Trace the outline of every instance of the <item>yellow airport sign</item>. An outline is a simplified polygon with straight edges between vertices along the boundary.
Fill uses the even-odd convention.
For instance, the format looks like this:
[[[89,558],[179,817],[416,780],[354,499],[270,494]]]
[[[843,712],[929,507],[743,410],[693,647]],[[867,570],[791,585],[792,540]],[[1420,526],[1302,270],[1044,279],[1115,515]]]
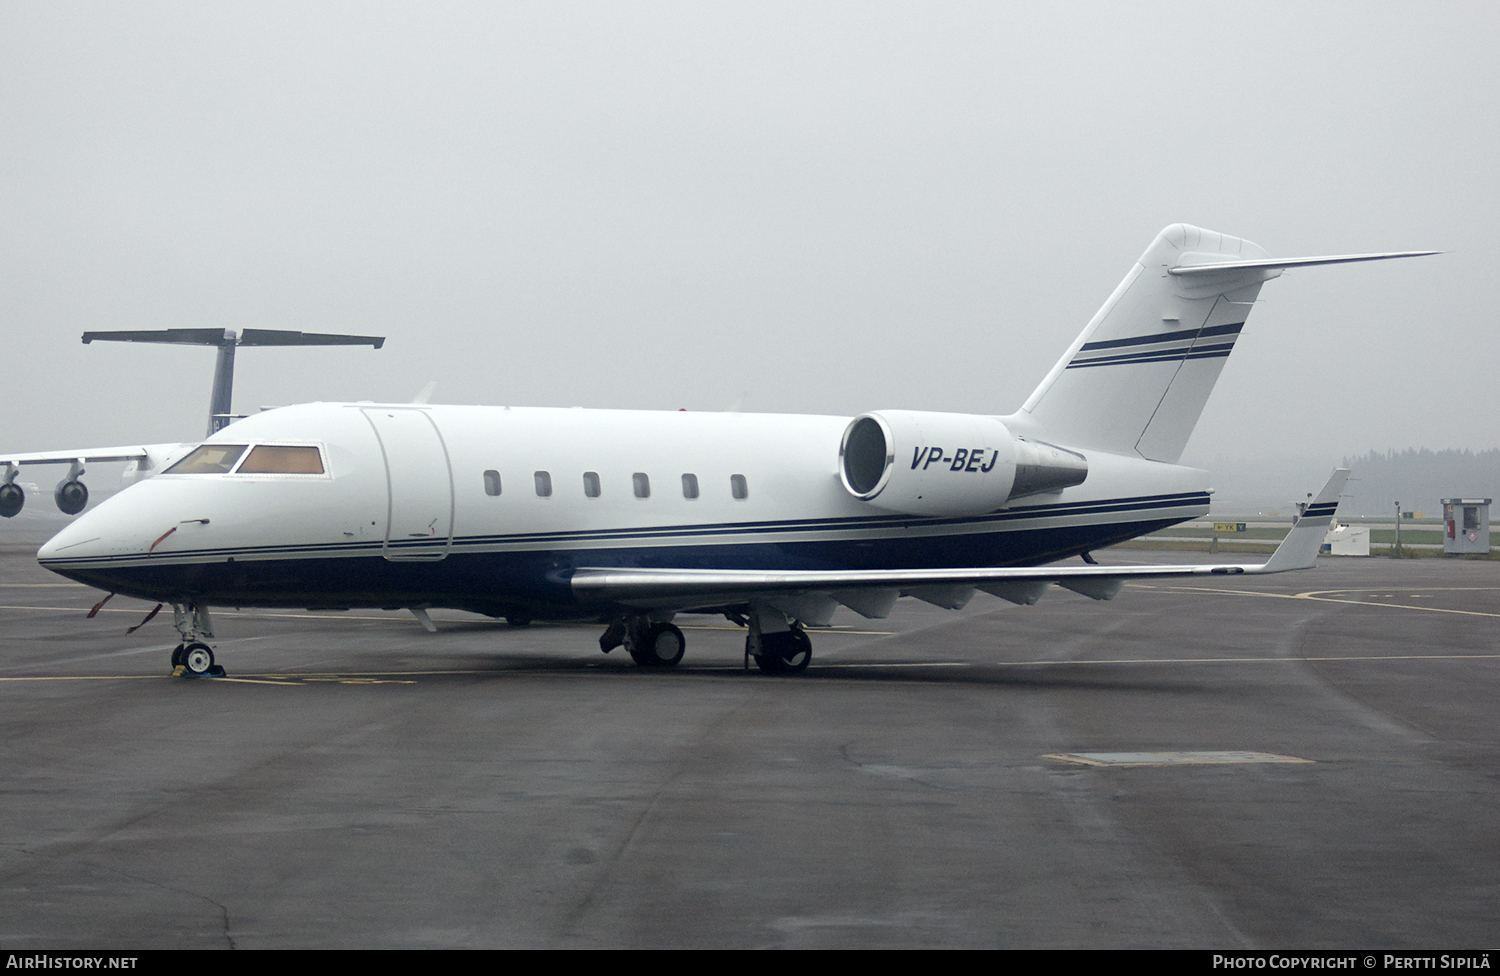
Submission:
[[[1224,522],[1215,522],[1213,531],[1227,533],[1242,533],[1246,531],[1246,523]]]

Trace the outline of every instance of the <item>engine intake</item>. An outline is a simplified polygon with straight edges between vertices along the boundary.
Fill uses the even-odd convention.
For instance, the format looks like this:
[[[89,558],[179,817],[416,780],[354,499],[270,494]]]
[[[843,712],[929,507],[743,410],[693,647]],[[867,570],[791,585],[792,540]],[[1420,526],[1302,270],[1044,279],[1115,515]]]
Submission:
[[[57,484],[54,493],[54,499],[59,510],[68,515],[75,515],[81,512],[86,507],[88,499],[88,489],[82,482],[75,479],[65,479]]]
[[[1017,437],[998,419],[976,415],[906,411],[879,411],[858,416],[846,429],[840,449],[840,473],[843,484],[853,496],[885,510],[914,515],[969,516],[996,510],[1017,497],[1058,491],[1081,483],[1087,478],[1087,459],[1080,454],[1051,444]]]
[[[10,518],[16,516],[23,508],[25,500],[25,494],[22,487],[12,482],[0,483],[0,517]]]

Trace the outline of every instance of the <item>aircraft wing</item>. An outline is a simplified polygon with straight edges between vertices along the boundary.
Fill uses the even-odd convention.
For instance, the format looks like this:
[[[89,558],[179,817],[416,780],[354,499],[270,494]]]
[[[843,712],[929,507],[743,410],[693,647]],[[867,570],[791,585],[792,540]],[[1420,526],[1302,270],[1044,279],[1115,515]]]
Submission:
[[[171,444],[137,445],[77,449],[64,451],[0,454],[0,517],[11,518],[17,515],[24,506],[26,496],[22,487],[15,484],[22,465],[71,465],[54,493],[56,504],[65,515],[77,515],[87,505],[89,494],[87,487],[80,480],[89,463],[120,462],[133,462],[134,468],[125,468],[125,481],[130,482],[146,477],[187,453],[194,444]]]
[[[166,457],[181,448],[194,446],[190,444],[147,444],[28,453],[0,453],[0,467],[11,465],[68,464],[76,462],[87,463],[99,463],[121,461],[143,461],[149,459]]]
[[[145,445],[102,448],[95,448],[48,452],[0,454],[0,465],[26,465],[71,463],[77,461],[88,463],[100,463],[114,461],[142,460],[148,456]]]
[[[1267,574],[1313,567],[1349,472],[1339,468],[1271,556],[1264,564],[1092,565],[968,568],[782,571],[623,568],[582,568],[573,573],[572,589],[581,597],[658,609],[687,609],[763,601],[809,623],[824,624],[840,603],[868,617],[884,617],[898,596],[909,595],[946,608],[962,607],[977,588],[1019,604],[1033,604],[1053,583],[1096,599],[1112,599],[1126,580],[1221,575]]]

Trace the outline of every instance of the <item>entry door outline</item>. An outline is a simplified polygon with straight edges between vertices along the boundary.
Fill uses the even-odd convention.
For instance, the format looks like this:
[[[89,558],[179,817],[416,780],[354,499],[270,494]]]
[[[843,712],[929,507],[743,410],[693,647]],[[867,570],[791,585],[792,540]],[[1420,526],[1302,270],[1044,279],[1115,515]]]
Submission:
[[[393,406],[361,409],[380,443],[387,484],[387,523],[382,553],[388,561],[437,561],[445,558],[451,550],[455,519],[456,500],[450,455],[446,443],[429,410],[421,407]],[[435,516],[429,524],[434,534],[426,536],[410,530],[421,525],[425,516],[434,512]],[[446,496],[446,512],[441,503],[424,510],[418,507],[421,499]],[[433,472],[438,456],[441,460],[441,475]],[[426,537],[431,544],[423,545],[414,541]]]

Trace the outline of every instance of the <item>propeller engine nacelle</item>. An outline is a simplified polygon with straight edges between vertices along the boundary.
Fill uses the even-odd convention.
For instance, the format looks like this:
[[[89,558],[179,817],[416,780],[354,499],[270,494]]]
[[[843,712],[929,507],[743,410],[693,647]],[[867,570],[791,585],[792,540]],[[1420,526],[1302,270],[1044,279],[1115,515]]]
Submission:
[[[997,418],[975,415],[910,411],[878,411],[856,417],[845,430],[840,452],[840,478],[850,494],[877,507],[904,514],[939,516],[972,516],[992,511],[1019,497],[1062,490],[1085,481],[1088,468],[1085,456],[1050,444],[1016,436]]]

